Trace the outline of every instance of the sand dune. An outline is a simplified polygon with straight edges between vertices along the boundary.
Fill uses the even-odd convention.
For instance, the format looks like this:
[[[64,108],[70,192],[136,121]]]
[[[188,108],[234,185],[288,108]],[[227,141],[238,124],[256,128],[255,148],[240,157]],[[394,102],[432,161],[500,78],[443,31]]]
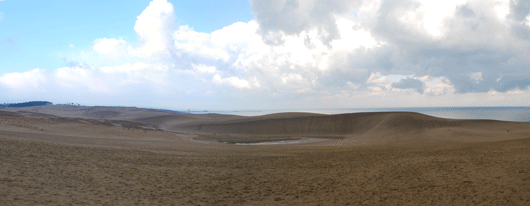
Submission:
[[[334,139],[329,142],[320,142],[319,145],[332,145],[339,144],[343,146],[353,145],[404,144],[427,144],[447,142],[474,142],[495,141],[526,138],[530,131],[530,123],[522,122],[511,122],[488,120],[459,120],[439,118],[411,112],[376,112],[328,115],[309,113],[281,113],[250,117],[216,114],[188,114],[128,107],[78,107],[50,105],[46,106],[19,108],[5,108],[0,111],[11,112],[25,116],[49,118],[64,117],[104,120],[123,121],[121,125],[133,125],[138,124],[173,132],[203,135],[203,140],[238,142],[249,142],[312,137]]]
[[[213,114],[184,114],[136,108],[43,106],[39,107],[0,109],[0,205],[172,205],[422,205],[430,204],[451,205],[473,204],[492,205],[526,205],[530,204],[530,138],[530,123],[483,120],[457,120],[438,118],[411,112],[363,113],[328,115],[305,113],[283,113],[253,117]],[[217,141],[243,142],[302,139],[323,137],[324,141],[282,145],[245,145],[223,144]]]
[[[135,122],[157,126],[169,125],[200,121],[227,120],[231,119],[244,118],[240,116],[215,114],[194,114],[178,113],[160,110],[136,108],[134,107],[103,107],[99,106],[93,107],[73,106],[47,105],[45,106],[12,108],[3,108],[0,111],[13,112],[26,116],[35,116],[39,115],[45,117],[63,117],[108,120],[121,120]]]
[[[280,116],[251,118],[238,119],[226,121],[200,122],[178,125],[174,128],[180,128],[198,131],[251,134],[340,134],[344,135],[355,134],[362,134],[373,130],[399,132],[420,131],[431,129],[449,127],[477,128],[478,127],[488,130],[496,130],[502,128],[523,129],[529,125],[528,123],[514,122],[506,122],[490,120],[455,120],[438,118],[417,113],[407,112],[375,112],[373,113],[360,113],[329,115],[319,115],[305,114],[304,116],[298,117],[291,115],[287,117]]]
[[[439,118],[411,112],[377,112],[328,115],[309,113],[281,113],[250,117],[216,114],[188,114],[128,107],[77,107],[48,105],[48,106],[17,108],[5,108],[1,110],[27,116],[50,118],[61,117],[70,117],[103,120],[124,121],[120,124],[127,125],[141,124],[171,132],[203,135],[199,139],[233,143],[238,142],[250,142],[280,140],[287,140],[301,138],[320,138],[335,139],[328,142],[321,142],[315,145],[334,145],[351,146],[356,145],[405,144],[433,144],[447,142],[474,142],[495,141],[526,138],[530,131],[530,123],[520,122],[509,122],[489,120],[459,120]]]
[[[95,119],[105,119],[128,120],[171,114],[176,114],[174,113],[158,110],[136,108],[134,107],[102,107],[98,106],[94,107],[74,106],[46,105],[47,106],[27,107],[22,107],[18,108],[14,107],[7,108],[3,108],[2,111],[6,111],[22,113],[27,112],[38,113],[57,116],[64,117],[84,118]]]
[[[343,137],[342,140],[362,139],[364,144],[407,144],[453,142],[469,142],[492,141],[525,138],[530,134],[530,123],[516,122],[508,122],[489,120],[457,120],[438,118],[417,113],[407,112],[382,112],[378,113],[361,113],[330,115],[320,115],[304,114],[299,117],[291,115],[285,116],[279,115],[267,117],[247,118],[224,121],[204,122],[194,122],[175,125],[170,129],[207,134],[228,135],[282,135],[292,137],[303,137],[336,136]]]

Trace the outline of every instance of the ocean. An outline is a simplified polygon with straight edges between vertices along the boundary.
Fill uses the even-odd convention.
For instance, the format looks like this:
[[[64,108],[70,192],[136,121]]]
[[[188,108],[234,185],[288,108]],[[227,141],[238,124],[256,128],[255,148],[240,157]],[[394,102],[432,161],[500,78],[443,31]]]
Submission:
[[[317,109],[309,110],[305,109],[295,110],[252,110],[230,111],[208,111],[208,113],[212,113],[227,114],[245,116],[257,116],[276,113],[287,112],[306,112],[324,114],[358,113],[361,112],[378,112],[403,111],[416,112],[437,117],[455,119],[483,119],[507,121],[528,122],[530,121],[530,107],[410,107],[408,108],[375,108],[329,109]],[[193,112],[196,113],[205,113],[203,112]]]

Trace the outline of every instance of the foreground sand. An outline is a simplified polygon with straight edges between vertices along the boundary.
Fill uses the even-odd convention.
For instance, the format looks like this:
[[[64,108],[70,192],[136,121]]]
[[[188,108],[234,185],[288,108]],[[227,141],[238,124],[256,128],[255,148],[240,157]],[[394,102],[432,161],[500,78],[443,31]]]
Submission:
[[[447,124],[418,130],[407,128],[392,139],[384,139],[369,146],[341,145],[337,143],[366,137],[366,132],[362,134],[341,133],[333,134],[345,136],[343,140],[333,140],[301,145],[271,145],[249,146],[220,144],[214,141],[193,140],[199,136],[190,132],[197,124],[210,125],[210,129],[229,124],[214,132],[231,131],[240,117],[226,117],[231,121],[219,123],[219,118],[210,116],[208,122],[204,122],[204,117],[192,117],[201,120],[194,123],[190,118],[169,118],[152,125],[145,124],[132,118],[133,122],[103,119],[53,118],[42,115],[1,112],[0,117],[0,205],[66,205],[70,204],[113,205],[342,205],[459,205],[463,204],[496,205],[530,205],[530,135],[527,124],[499,122],[464,122]],[[184,122],[187,134],[156,128],[156,125],[172,128],[168,122]],[[378,122],[380,131],[369,133],[372,137],[381,138],[383,123]],[[245,128],[255,127],[250,123],[262,124],[258,118],[247,122]],[[389,126],[400,124],[385,116]],[[479,130],[481,124],[487,125],[486,132]],[[420,136],[416,138],[410,138],[405,135]],[[394,141],[396,137],[405,141]],[[451,131],[443,134],[450,127]]]

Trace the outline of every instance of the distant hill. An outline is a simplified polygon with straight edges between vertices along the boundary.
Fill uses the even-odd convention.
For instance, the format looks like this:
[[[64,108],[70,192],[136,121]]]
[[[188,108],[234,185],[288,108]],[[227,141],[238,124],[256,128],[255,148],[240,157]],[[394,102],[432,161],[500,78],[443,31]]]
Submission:
[[[54,104],[52,102],[44,101],[29,101],[31,102],[15,103],[9,103],[0,105],[0,108],[11,107],[23,107],[40,106],[50,105]]]

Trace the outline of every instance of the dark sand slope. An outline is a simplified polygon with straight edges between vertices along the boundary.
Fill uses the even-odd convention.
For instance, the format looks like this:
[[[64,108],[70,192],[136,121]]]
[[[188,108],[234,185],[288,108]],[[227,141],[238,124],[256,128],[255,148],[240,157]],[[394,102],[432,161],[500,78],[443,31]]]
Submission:
[[[493,121],[494,120],[457,120],[437,118],[417,113],[405,112],[385,112],[381,113],[361,113],[330,115],[320,115],[302,114],[296,118],[291,112],[282,117],[280,113],[268,119],[261,117],[212,122],[194,122],[176,125],[170,128],[174,130],[210,134],[214,133],[218,136],[233,135],[251,138],[256,135],[261,136],[308,137],[339,137],[343,140],[362,139],[365,144],[409,144],[451,142],[474,142],[493,141],[526,138],[530,132],[530,123]]]
[[[250,117],[210,114],[199,115],[181,114],[134,108],[81,107],[67,108],[47,106],[41,107],[0,110],[0,205],[267,205],[521,205],[530,205],[530,123],[477,120],[454,120],[437,118],[415,113],[364,113],[333,115],[323,115],[303,113],[289,113]],[[196,139],[220,140],[219,137],[243,140],[259,139],[320,137],[339,138],[310,144],[245,146],[226,144]]]
[[[345,149],[257,147],[247,146],[234,149],[198,149],[187,155],[163,154],[133,150],[64,146],[52,144],[7,140],[0,136],[0,205],[67,205],[71,204],[92,205],[298,205],[515,205],[530,205],[530,139],[485,143],[469,143],[454,145],[386,147],[357,147]]]

